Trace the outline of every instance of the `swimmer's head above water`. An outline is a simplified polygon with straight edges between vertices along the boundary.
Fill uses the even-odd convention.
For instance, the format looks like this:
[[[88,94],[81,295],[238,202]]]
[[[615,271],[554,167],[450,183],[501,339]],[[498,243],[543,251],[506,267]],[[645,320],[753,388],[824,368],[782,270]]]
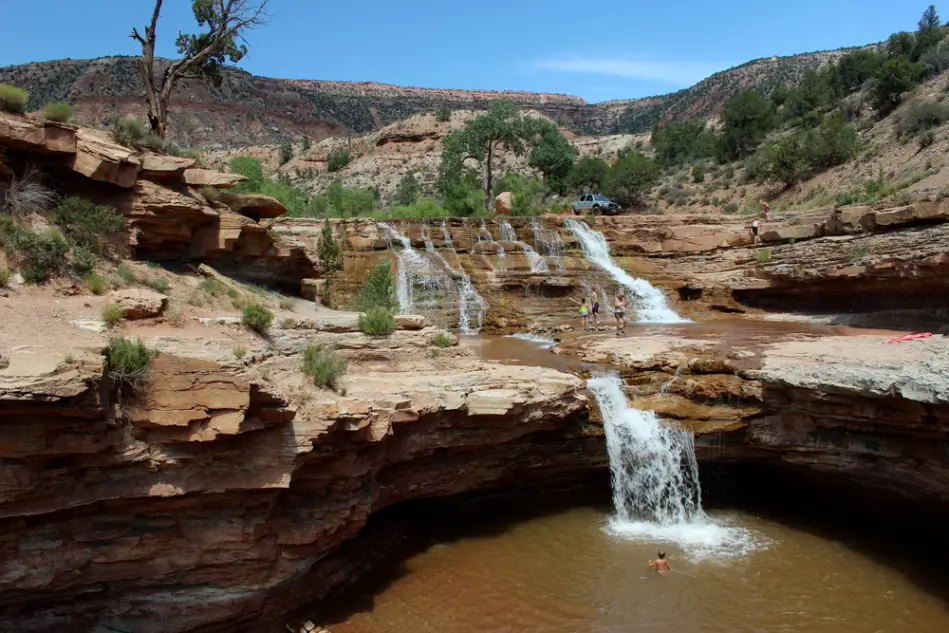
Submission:
[[[664,559],[665,557],[665,552],[661,551],[659,551],[657,555],[660,560]]]

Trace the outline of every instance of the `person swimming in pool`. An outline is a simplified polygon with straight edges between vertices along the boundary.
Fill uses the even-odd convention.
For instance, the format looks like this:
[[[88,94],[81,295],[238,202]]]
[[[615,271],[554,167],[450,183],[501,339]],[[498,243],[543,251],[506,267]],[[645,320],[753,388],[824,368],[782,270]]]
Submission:
[[[649,568],[656,568],[657,572],[664,575],[667,571],[671,570],[671,566],[665,557],[665,552],[659,550],[657,559],[649,561]]]

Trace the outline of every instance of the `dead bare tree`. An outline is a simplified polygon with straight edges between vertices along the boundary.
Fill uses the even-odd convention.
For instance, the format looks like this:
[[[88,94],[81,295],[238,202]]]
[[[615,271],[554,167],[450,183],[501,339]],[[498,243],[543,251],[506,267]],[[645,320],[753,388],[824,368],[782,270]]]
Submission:
[[[150,24],[144,28],[144,37],[133,27],[130,37],[142,45],[142,54],[138,61],[139,72],[145,86],[149,123],[153,133],[164,139],[167,132],[169,102],[176,83],[182,78],[203,78],[219,85],[221,78],[220,71],[225,62],[238,63],[249,50],[242,34],[247,30],[265,23],[265,8],[269,0],[193,0],[192,7],[196,22],[207,31],[196,34],[179,33],[176,42],[180,58],[169,62],[162,70],[156,67],[155,48],[157,27],[163,0],[156,0]]]

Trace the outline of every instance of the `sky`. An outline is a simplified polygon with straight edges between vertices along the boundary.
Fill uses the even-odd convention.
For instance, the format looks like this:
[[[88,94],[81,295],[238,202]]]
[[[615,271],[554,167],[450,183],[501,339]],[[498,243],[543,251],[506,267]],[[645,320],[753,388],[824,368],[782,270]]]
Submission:
[[[313,0],[269,0],[269,23],[247,34],[250,52],[238,66],[252,73],[271,77],[382,82],[419,87],[518,90],[572,94],[592,102],[665,94],[691,85],[712,73],[758,58],[859,45],[885,40],[893,31],[914,29],[927,3],[908,0],[798,0],[794,2],[681,0],[673,4],[627,0],[600,0],[594,3],[554,0],[371,0],[340,2]],[[141,52],[128,35],[134,25],[142,32],[155,0],[0,0],[0,66],[63,58],[79,59]],[[158,29],[158,53],[174,57],[174,40],[178,30],[193,31],[196,27],[188,0],[165,0]],[[949,18],[948,4],[942,19]]]

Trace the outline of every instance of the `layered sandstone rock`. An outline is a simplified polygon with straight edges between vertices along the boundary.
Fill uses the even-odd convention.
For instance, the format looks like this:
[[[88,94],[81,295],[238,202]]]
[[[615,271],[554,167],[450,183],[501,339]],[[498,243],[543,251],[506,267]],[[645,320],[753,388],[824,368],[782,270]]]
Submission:
[[[123,309],[124,318],[132,320],[156,317],[167,307],[168,299],[166,295],[140,288],[127,288],[112,291],[109,296],[110,301]]]

